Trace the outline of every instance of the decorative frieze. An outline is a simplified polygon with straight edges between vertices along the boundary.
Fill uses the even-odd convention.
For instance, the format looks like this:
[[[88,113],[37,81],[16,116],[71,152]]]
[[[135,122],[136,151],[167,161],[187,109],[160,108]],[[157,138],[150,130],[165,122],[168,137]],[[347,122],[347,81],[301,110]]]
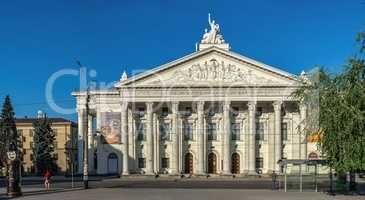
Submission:
[[[217,97],[222,96],[220,97],[229,96],[234,97],[246,95],[247,96],[262,97],[260,96],[267,97],[289,96],[294,90],[294,88],[253,88],[249,87],[241,88],[231,87],[213,88],[215,87],[209,88],[192,88],[161,88],[157,89],[151,88],[140,88],[130,89],[130,96],[125,96],[125,98],[132,98],[130,99],[141,97],[199,97],[203,96],[212,97]]]

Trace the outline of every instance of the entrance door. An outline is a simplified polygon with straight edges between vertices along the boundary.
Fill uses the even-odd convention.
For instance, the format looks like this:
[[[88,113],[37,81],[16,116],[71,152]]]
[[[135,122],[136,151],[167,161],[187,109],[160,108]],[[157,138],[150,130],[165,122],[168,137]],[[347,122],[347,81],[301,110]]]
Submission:
[[[217,172],[217,159],[215,154],[214,153],[210,153],[208,156],[208,173],[211,174],[216,174]]]
[[[191,153],[187,153],[185,156],[185,173],[188,174],[193,174],[193,155]]]
[[[118,158],[116,154],[115,153],[111,153],[110,155],[109,153],[108,160],[108,174],[118,174]]]
[[[240,157],[238,153],[233,153],[232,156],[232,166],[231,164],[232,168],[232,174],[239,174],[240,172]]]

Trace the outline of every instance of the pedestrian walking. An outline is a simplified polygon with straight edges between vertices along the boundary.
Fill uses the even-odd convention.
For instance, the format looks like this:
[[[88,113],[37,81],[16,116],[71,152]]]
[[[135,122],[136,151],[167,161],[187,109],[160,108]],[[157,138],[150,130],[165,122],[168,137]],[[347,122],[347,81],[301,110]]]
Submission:
[[[277,175],[275,171],[273,171],[271,175],[272,181],[272,190],[277,190]]]
[[[52,173],[47,169],[46,170],[44,174],[44,185],[46,190],[49,190],[50,188]]]

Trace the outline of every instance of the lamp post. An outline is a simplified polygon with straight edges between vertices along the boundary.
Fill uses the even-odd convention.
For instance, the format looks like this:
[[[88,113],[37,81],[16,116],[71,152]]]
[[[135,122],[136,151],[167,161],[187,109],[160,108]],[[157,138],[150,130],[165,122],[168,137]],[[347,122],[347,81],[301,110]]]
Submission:
[[[84,139],[83,148],[83,179],[84,189],[88,189],[88,142],[89,144],[88,137],[88,125],[89,111],[90,93],[90,89],[88,84],[86,94],[86,106],[85,104],[86,110],[86,120],[85,120],[80,123],[84,123],[83,139]],[[78,66],[83,70],[85,69],[82,65],[80,61],[77,61]]]
[[[86,101],[86,116],[84,133],[84,144],[83,149],[84,153],[83,166],[83,177],[84,189],[88,189],[88,156],[89,158],[88,150],[89,152],[88,147],[89,142],[88,139],[88,126],[89,110],[89,106],[90,96],[89,87],[87,88]]]
[[[8,160],[7,165],[7,173],[8,177],[7,181],[8,181],[7,185],[8,185],[7,191],[7,195],[10,197],[15,197],[20,196],[22,195],[21,191],[20,182],[20,166],[19,155],[18,157],[16,151],[9,151],[8,153],[7,151],[7,156]]]

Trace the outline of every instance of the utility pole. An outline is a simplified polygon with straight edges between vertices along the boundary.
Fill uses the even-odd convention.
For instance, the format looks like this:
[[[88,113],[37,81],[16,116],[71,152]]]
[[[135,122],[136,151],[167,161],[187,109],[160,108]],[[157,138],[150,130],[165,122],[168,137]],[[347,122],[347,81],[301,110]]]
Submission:
[[[86,101],[85,105],[86,109],[86,120],[85,120],[82,122],[84,126],[83,139],[84,139],[83,146],[83,177],[84,189],[88,189],[89,185],[88,187],[88,125],[89,111],[90,93],[89,89],[89,85],[87,83],[86,97]],[[77,61],[78,66],[79,64],[80,69],[82,69],[82,65],[81,65],[80,61]]]

